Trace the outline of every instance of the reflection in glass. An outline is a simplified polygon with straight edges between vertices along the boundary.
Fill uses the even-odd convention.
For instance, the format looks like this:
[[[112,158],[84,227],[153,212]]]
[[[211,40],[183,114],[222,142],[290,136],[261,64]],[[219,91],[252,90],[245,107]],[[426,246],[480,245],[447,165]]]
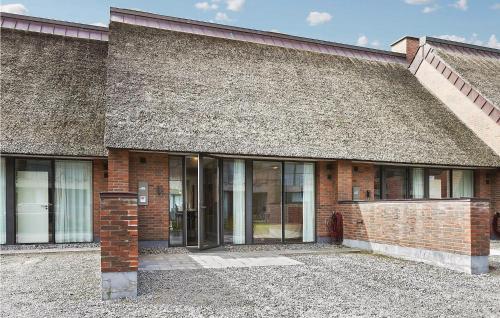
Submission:
[[[289,241],[310,242],[314,242],[314,163],[286,162],[284,166],[284,183],[285,199],[284,212],[285,240]]]
[[[202,179],[202,186],[200,196],[199,216],[201,225],[200,226],[200,242],[199,247],[202,248],[218,246],[219,242],[218,209],[219,196],[218,185],[218,160],[211,157],[201,157],[202,169],[203,174]]]
[[[186,224],[187,229],[186,236],[188,246],[198,246],[198,156],[188,156],[185,163],[186,167],[186,213],[187,217]]]
[[[429,198],[435,199],[444,198],[449,198],[450,181],[449,170],[443,169],[429,169],[429,175],[428,179],[429,185]]]
[[[6,244],[6,184],[5,163],[5,159],[0,157],[0,244]]]
[[[406,199],[406,169],[403,167],[384,167],[382,184],[384,188],[383,189],[383,195],[384,199]]]
[[[277,242],[281,241],[282,236],[281,219],[281,198],[282,186],[281,177],[282,173],[281,168],[281,162],[261,161],[253,161],[253,185],[252,204],[253,226],[253,237],[254,243]]]
[[[178,246],[183,245],[184,218],[183,199],[183,157],[169,157],[169,214],[170,218],[169,239],[169,244],[172,246]]]
[[[224,243],[241,244],[245,244],[245,160],[223,160],[223,227]]]

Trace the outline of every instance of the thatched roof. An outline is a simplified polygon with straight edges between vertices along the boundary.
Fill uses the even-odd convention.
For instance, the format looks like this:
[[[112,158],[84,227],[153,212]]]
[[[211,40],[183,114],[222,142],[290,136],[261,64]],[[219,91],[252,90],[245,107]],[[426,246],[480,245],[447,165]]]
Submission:
[[[4,153],[25,154],[39,154],[73,156],[106,156],[106,150],[103,144],[105,104],[107,42],[2,28],[1,63],[1,94],[0,151]]]
[[[310,52],[300,50],[131,25],[112,21],[110,28],[108,71],[108,109],[106,119],[105,145],[109,147],[154,150],[316,158],[349,159],[410,163],[480,166],[500,166],[500,159],[442,104],[425,89],[404,65]]]
[[[491,52],[474,52],[473,50],[463,51],[448,50],[443,48],[439,48],[437,53],[442,59],[454,69],[467,81],[474,87],[495,106],[500,109],[500,49],[497,53]]]

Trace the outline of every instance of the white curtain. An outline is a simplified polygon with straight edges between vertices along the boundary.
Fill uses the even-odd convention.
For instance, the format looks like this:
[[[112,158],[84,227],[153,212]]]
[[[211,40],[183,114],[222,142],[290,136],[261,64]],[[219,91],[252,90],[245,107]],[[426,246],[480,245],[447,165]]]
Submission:
[[[413,198],[417,199],[421,199],[424,198],[424,169],[422,168],[413,168],[412,177],[412,182]]]
[[[55,238],[57,243],[68,242],[88,242],[92,241],[92,163],[88,161],[61,160],[55,162]]]
[[[468,197],[473,197],[474,193],[473,192],[473,170],[453,170],[452,174],[453,176],[453,187],[452,185],[453,193],[453,198]]]
[[[0,244],[6,244],[6,188],[5,159],[0,157]]]
[[[233,244],[245,244],[245,164],[244,160],[234,160],[233,173],[234,173],[233,180]]]
[[[304,163],[303,188],[303,242],[313,242],[314,240],[315,221],[314,194],[314,163]]]

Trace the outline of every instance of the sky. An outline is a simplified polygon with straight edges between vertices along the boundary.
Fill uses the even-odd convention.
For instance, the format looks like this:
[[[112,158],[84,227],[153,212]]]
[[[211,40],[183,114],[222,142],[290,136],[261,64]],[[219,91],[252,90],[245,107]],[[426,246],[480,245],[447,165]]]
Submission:
[[[417,36],[433,36],[452,40],[493,47],[500,49],[500,0],[27,0],[7,1],[1,0],[0,11],[2,11],[60,20],[99,25],[107,25],[109,20],[109,7],[127,8],[159,14],[281,33],[388,50],[393,42],[406,35]]]

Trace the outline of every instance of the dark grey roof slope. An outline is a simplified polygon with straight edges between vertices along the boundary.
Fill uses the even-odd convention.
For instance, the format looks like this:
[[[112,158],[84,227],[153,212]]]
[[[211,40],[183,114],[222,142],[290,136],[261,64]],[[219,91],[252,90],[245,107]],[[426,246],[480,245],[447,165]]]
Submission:
[[[109,147],[155,150],[318,158],[329,158],[473,166],[500,166],[500,159],[443,105],[419,84],[416,78],[401,64],[372,61],[164,30],[112,22],[110,26],[108,73],[108,106],[106,120],[105,146]]]
[[[103,144],[105,104],[107,42],[2,28],[1,63],[1,113],[0,150],[5,153],[80,156],[102,156],[107,154]]]
[[[485,97],[491,101],[493,105],[500,109],[500,51],[496,54],[475,54],[468,51],[458,51],[441,48],[436,52],[441,58],[461,75]]]

